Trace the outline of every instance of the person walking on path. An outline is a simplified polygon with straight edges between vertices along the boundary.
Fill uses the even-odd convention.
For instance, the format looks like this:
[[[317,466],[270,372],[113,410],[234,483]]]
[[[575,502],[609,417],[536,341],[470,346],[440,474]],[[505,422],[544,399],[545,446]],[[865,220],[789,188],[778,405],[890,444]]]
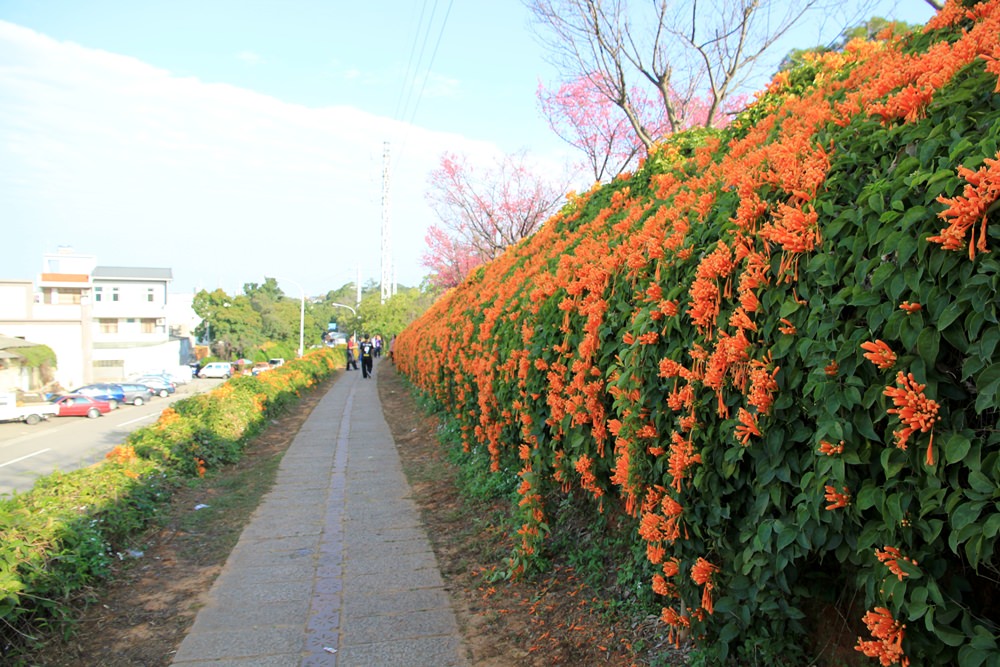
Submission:
[[[358,370],[358,366],[356,358],[356,343],[353,336],[348,339],[346,353],[346,371],[354,370]]]
[[[372,375],[374,352],[374,346],[367,335],[365,336],[360,346],[361,366],[362,373],[364,378],[368,378]]]

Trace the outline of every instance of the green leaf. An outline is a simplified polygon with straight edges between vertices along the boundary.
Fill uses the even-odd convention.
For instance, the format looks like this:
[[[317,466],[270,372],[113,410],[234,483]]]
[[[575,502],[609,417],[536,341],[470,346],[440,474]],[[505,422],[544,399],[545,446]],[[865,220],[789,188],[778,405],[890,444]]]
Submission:
[[[930,327],[925,327],[920,333],[917,338],[916,345],[918,355],[926,362],[928,366],[932,366],[936,360],[938,355],[940,338],[940,333],[936,330]]]
[[[784,527],[778,535],[776,543],[777,548],[779,551],[785,549],[786,547],[794,542],[797,536],[797,530],[790,527]]]
[[[873,507],[881,508],[884,503],[884,492],[881,487],[870,484],[866,484],[858,493],[855,500],[856,505],[858,509],[863,510]]]
[[[976,379],[976,390],[980,393],[976,400],[976,412],[983,412],[979,407],[980,399],[989,402],[989,405],[983,407],[992,407],[994,397],[1000,387],[1000,363],[996,363],[991,366],[981,373]]]
[[[967,639],[965,634],[944,625],[934,627],[934,632],[938,639],[947,645],[954,647],[961,646]]]
[[[973,490],[985,494],[990,494],[997,490],[996,485],[984,474],[978,470],[974,470],[969,473],[968,481]]]
[[[969,502],[960,504],[951,512],[950,521],[953,531],[960,531],[977,520],[984,506],[984,502]]]
[[[946,462],[950,464],[961,462],[967,455],[971,447],[971,441],[966,437],[957,433],[952,434],[943,447]]]
[[[957,302],[953,301],[946,306],[938,318],[937,317],[936,326],[938,331],[942,331],[963,314],[963,307]]]

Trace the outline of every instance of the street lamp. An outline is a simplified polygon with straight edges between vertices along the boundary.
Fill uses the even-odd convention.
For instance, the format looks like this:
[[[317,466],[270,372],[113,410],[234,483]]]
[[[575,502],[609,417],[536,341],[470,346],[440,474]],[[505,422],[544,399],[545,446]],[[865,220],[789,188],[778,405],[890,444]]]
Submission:
[[[300,358],[304,355],[304,321],[305,299],[305,292],[301,285],[287,278],[283,278],[275,277],[276,280],[283,280],[292,284],[299,288],[301,294],[300,315],[300,324],[298,356]]]
[[[357,320],[357,314],[356,310],[352,307],[343,304],[337,303],[331,303],[330,306],[345,308],[351,311],[354,316],[355,320]],[[356,329],[354,333],[356,336]]]

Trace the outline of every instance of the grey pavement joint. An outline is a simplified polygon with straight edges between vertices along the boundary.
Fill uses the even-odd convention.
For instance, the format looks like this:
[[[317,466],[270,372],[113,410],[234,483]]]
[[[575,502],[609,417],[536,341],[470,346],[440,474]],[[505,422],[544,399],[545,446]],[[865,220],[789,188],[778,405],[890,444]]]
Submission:
[[[465,667],[466,652],[440,571],[401,468],[391,434],[382,414],[375,383],[353,373],[343,373],[313,410],[282,459],[275,485],[263,499],[211,589],[203,594],[202,607],[171,663],[179,667]]]

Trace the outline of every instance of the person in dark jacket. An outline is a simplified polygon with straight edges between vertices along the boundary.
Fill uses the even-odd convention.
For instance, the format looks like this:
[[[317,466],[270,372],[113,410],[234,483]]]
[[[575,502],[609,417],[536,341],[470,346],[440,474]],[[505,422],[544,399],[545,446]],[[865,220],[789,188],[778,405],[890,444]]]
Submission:
[[[360,346],[361,369],[364,378],[368,378],[372,375],[374,352],[374,346],[369,337],[365,336]]]

